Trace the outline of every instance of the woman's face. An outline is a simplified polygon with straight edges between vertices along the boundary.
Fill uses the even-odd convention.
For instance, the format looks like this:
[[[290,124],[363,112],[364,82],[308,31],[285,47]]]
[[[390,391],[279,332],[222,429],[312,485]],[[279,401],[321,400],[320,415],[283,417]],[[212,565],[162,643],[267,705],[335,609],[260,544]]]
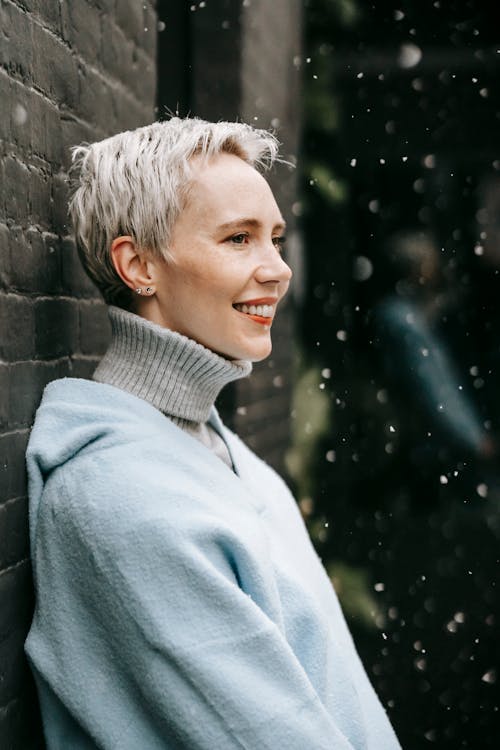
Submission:
[[[169,248],[173,261],[155,264],[155,293],[148,316],[153,321],[187,336],[229,359],[261,360],[271,352],[270,329],[277,305],[288,289],[291,271],[280,254],[284,230],[284,222],[270,188],[265,179],[253,168],[237,156],[221,154],[204,163],[198,158],[192,159],[193,179],[186,205],[174,227]]]

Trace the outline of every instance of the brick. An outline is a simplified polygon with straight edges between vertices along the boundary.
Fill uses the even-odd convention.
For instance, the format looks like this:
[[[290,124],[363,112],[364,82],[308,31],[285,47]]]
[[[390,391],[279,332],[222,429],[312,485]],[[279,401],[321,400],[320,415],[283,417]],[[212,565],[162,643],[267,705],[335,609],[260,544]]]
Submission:
[[[25,496],[27,493],[26,470],[25,465],[25,453],[29,435],[29,430],[20,430],[0,435],[0,501],[6,501],[15,498]]]
[[[155,115],[155,109],[139,103],[133,98],[128,105],[122,97],[116,99],[116,107],[118,115],[118,121],[124,124],[125,129],[133,129],[151,123]]]
[[[29,622],[33,600],[33,586],[30,560],[26,559],[14,565],[0,571],[0,643],[3,643],[10,634]],[[12,596],[14,591],[18,591],[18,596]]]
[[[0,298],[0,329],[2,333],[0,340],[0,359],[7,361],[13,361],[32,358],[35,354],[34,330],[35,332],[33,304],[30,300],[21,296],[2,294]]]
[[[155,59],[149,54],[136,46],[131,40],[126,37],[121,29],[116,27],[111,17],[103,18],[103,37],[107,40],[102,49],[102,64],[107,74],[111,75],[132,91],[139,101],[144,103],[149,107],[154,100],[155,94]]]
[[[150,12],[145,3],[132,0],[121,0],[116,6],[115,14],[116,24],[122,29],[123,33],[137,45],[142,48],[147,48],[154,43],[153,38],[156,34],[156,23],[150,20],[151,18]]]
[[[3,159],[3,164],[5,187],[8,186],[8,190],[5,190],[5,211],[7,216],[20,224],[26,223],[28,213],[29,197],[30,173],[27,165],[17,159],[10,156]]]
[[[79,81],[78,86],[79,94],[78,103],[75,109],[76,114],[103,128],[106,134],[111,134],[121,129],[117,121],[113,104],[114,95],[109,85],[105,79],[100,75],[86,66],[82,65],[79,72]]]
[[[9,383],[9,365],[4,364],[0,364],[0,431],[6,430],[9,424],[10,408]]]
[[[19,76],[24,80],[29,80],[33,66],[33,23],[29,15],[11,3],[1,3],[0,8],[0,27],[2,31],[2,43],[0,47],[0,66]]]
[[[110,93],[112,100],[117,126],[120,129],[132,129],[139,126],[149,124],[153,118],[153,109],[139,101],[134,97],[123,97],[118,89],[112,89]]]
[[[31,426],[45,385],[52,380],[65,375],[65,361],[58,360],[54,362],[36,362],[30,361],[7,365],[0,365],[0,428],[6,429],[17,429]]]
[[[27,83],[35,85],[54,101],[72,108],[74,106],[78,95],[77,80],[77,63],[70,49],[52,33],[33,21],[32,17],[20,8],[10,3],[3,3],[0,7],[0,28],[8,30],[8,34],[4,35],[0,47],[0,65]]]
[[[67,237],[63,240],[61,249],[62,269],[62,286],[65,294],[70,294],[76,297],[89,297],[95,299],[100,299],[100,295],[97,289],[84,270],[80,260],[78,254],[74,240],[70,237]]]
[[[47,298],[36,300],[34,304],[35,328],[35,350],[38,358],[54,358],[69,354],[73,352],[78,333],[78,313],[76,303],[71,300]]]
[[[53,176],[51,183],[50,212],[50,220],[51,230],[57,234],[65,236],[68,232],[69,226],[68,209],[69,189],[67,173],[61,172]]]
[[[25,676],[22,682],[22,689],[18,695],[6,705],[0,707],[0,736],[4,750],[43,750],[44,746],[42,735],[41,724],[33,680],[31,674],[29,674],[27,664],[23,664]]]
[[[2,161],[4,186],[8,186],[5,196],[4,217],[9,219],[22,226],[26,226],[31,223],[47,226],[47,219],[50,211],[51,199],[49,176],[33,164],[27,164],[19,158],[8,156]]]
[[[115,25],[114,18],[110,16],[107,16],[102,19],[102,32],[103,36],[106,40],[106,44],[102,44],[102,66],[106,73],[111,75],[121,81],[127,80],[127,77],[136,63],[134,56],[137,48],[133,41],[124,34],[123,30]]]
[[[92,5],[96,8],[103,11],[106,14],[113,14],[115,10],[116,0],[92,0]]]
[[[10,233],[8,227],[4,224],[0,224],[0,286],[6,288],[9,284],[10,260]]]
[[[74,115],[68,112],[61,113],[61,121],[62,157],[62,166],[67,171],[71,164],[71,155],[70,148],[84,142],[90,143],[105,136],[104,130],[96,130],[95,126],[77,119]]]
[[[113,134],[121,130],[132,129],[141,125],[151,122],[153,112],[152,107],[146,105],[130,94],[126,89],[101,75],[88,67],[83,66],[80,70],[80,90],[81,94],[76,112],[81,118],[89,118],[93,124],[102,129],[102,137]],[[90,140],[97,140],[95,136]]]
[[[129,75],[127,79],[128,85],[144,103],[149,111],[155,100],[156,87],[155,64],[155,58],[152,58],[141,49],[136,50],[136,57],[137,61],[133,68],[129,71]]]
[[[16,697],[20,690],[22,685],[22,669],[25,661],[24,652],[24,643],[28,630],[27,623],[21,632],[15,631],[2,642],[0,640],[0,703],[6,703]],[[0,603],[3,605],[1,598]]]
[[[247,444],[261,456],[265,457],[268,451],[275,449],[277,445],[285,446],[289,444],[290,430],[288,420],[279,420],[266,425],[262,425],[258,428],[252,425],[248,426],[249,430],[244,437]]]
[[[22,5],[32,14],[38,17],[43,24],[52,28],[56,33],[60,32],[61,21],[60,14],[60,3],[56,2],[46,2],[46,0],[22,0]]]
[[[270,421],[273,422],[281,417],[289,411],[290,403],[288,389],[278,390],[272,387],[272,391],[266,397],[250,401],[245,407],[245,415],[241,417],[241,421],[246,421],[256,426]]]
[[[36,91],[30,90],[26,99],[26,106],[29,128],[29,153],[38,155],[56,168],[63,162],[63,144],[60,113],[56,106]],[[23,127],[14,131],[14,143],[18,144],[21,148],[25,147],[25,137],[23,140]]]
[[[9,110],[10,116],[0,118],[0,138],[14,145],[21,154],[34,154],[51,163],[61,163],[61,145],[62,147],[60,116],[56,106],[35,90],[24,85],[21,81],[10,79],[6,72],[0,69],[0,101],[6,101],[10,102]]]
[[[33,591],[31,573],[31,566],[28,560],[0,573],[0,705],[4,705],[21,692],[25,676],[24,642],[30,625],[33,602]]]
[[[79,307],[80,315],[80,352],[85,355],[95,355],[103,354],[108,346],[110,334],[110,326],[107,312],[107,308],[103,302],[91,301],[93,302],[81,302]]]
[[[29,223],[36,224],[48,228],[47,217],[51,216],[51,208],[52,200],[49,175],[33,165],[29,165],[29,189],[28,193],[29,197],[28,210],[29,208],[28,219]]]
[[[137,50],[147,52],[150,58],[156,59],[157,43],[157,20],[156,3],[150,3],[144,2],[142,3],[144,15],[143,17],[144,23],[144,34],[141,41]]]
[[[84,357],[74,356],[70,363],[70,369],[68,375],[70,377],[86,379],[91,379],[93,373],[99,363],[100,357]]]
[[[58,238],[54,235],[42,233],[33,227],[24,230],[19,227],[11,227],[9,234],[9,248],[6,268],[2,274],[0,270],[0,282],[12,291],[26,291],[42,293],[55,293],[60,291],[61,280],[60,267],[60,250]]]
[[[78,98],[78,65],[74,55],[69,48],[54,36],[38,25],[33,25],[33,59],[30,79],[48,95],[53,101],[72,109],[74,108]]]
[[[12,103],[13,99],[11,92],[11,81],[6,72],[0,68],[0,101]],[[11,123],[12,111],[14,110],[15,104],[10,107],[11,113],[11,117],[4,116],[0,117],[0,139],[10,143],[11,137]]]
[[[65,3],[50,2],[46,2],[46,0],[37,0],[38,9],[38,13],[44,24],[50,26],[57,34],[59,37],[61,28],[61,6]]]
[[[237,381],[238,403],[246,405],[273,395],[279,392],[273,382],[274,378],[279,376],[281,388],[286,387],[289,377],[286,371],[277,368],[273,359],[270,358],[254,365],[252,377]]]
[[[79,2],[66,2],[61,5],[62,36],[69,44],[71,48],[75,50],[86,60],[98,66],[101,55],[102,37],[100,14],[96,13],[87,0],[79,0]]]
[[[20,81],[10,78],[9,83],[10,118],[4,118],[9,124],[9,133],[8,140],[22,149],[25,153],[31,151],[32,137],[31,131],[33,122],[37,120],[37,113],[33,112],[35,106],[32,100],[40,98],[40,95],[35,95],[33,91],[29,89]]]
[[[17,498],[0,505],[0,539],[2,539],[2,544],[0,548],[0,571],[15,564],[29,556],[28,510],[28,502],[27,498]]]
[[[5,222],[7,217],[6,202],[6,190],[5,167],[5,158],[0,158],[0,222]]]

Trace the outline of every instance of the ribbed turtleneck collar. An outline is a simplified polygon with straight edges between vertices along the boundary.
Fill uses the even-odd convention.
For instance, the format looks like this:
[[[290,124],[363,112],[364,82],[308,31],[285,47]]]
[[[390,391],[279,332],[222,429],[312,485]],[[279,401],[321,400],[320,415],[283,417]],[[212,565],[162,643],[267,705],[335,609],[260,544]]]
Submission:
[[[93,376],[94,380],[116,386],[145,400],[167,415],[193,422],[206,422],[216,398],[224,386],[230,382],[246,376],[251,372],[252,366],[250,362],[242,360],[228,360],[216,354],[202,345],[178,333],[148,321],[134,314],[112,306],[109,310],[112,333],[111,343]]]

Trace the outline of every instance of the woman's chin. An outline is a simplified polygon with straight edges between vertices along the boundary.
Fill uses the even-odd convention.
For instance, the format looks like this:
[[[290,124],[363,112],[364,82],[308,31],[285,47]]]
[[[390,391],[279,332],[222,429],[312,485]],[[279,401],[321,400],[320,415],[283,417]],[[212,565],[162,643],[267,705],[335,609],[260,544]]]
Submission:
[[[249,347],[249,350],[246,356],[239,357],[242,359],[246,359],[252,362],[258,362],[263,360],[268,357],[271,353],[272,349],[272,343],[270,339],[269,341],[258,346]]]
[[[227,353],[217,352],[227,359],[233,360],[244,360],[252,362],[258,362],[263,360],[271,354],[272,348],[272,343],[270,339],[266,342],[252,343],[252,345],[227,348],[228,349]]]

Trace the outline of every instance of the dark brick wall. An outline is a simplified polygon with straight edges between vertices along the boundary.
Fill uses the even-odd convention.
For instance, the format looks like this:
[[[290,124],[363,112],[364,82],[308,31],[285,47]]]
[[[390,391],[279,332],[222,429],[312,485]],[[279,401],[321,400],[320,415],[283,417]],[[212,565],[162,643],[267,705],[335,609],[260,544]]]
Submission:
[[[45,384],[61,375],[89,376],[107,344],[108,328],[103,303],[80,267],[66,219],[68,146],[150,122],[155,116],[155,78],[160,80],[158,107],[214,119],[239,117],[262,127],[275,127],[289,157],[297,154],[299,131],[300,0],[241,0],[212,0],[204,3],[173,0],[79,0],[63,2],[40,0],[0,0],[0,287],[0,749],[31,750],[42,746],[33,687],[23,656],[23,644],[32,613],[32,593],[27,530],[27,507],[24,453],[33,416]],[[292,303],[287,304],[275,324],[273,357],[255,368],[255,375],[226,394],[225,416],[257,451],[280,470],[289,437],[288,425],[293,329]],[[296,173],[280,166],[271,182],[293,235],[297,216]],[[158,28],[154,6],[162,22]],[[159,40],[158,67],[156,55],[157,36]]]
[[[0,0],[0,495],[0,747],[4,750],[42,747],[32,684],[24,661],[23,644],[32,612],[32,593],[27,530],[27,508],[24,452],[34,412],[45,384],[58,376],[90,374],[106,343],[108,331],[102,302],[81,269],[66,224],[68,146],[150,122],[154,118],[156,33],[156,15],[151,0],[76,0],[72,2],[47,2],[43,0]]]

